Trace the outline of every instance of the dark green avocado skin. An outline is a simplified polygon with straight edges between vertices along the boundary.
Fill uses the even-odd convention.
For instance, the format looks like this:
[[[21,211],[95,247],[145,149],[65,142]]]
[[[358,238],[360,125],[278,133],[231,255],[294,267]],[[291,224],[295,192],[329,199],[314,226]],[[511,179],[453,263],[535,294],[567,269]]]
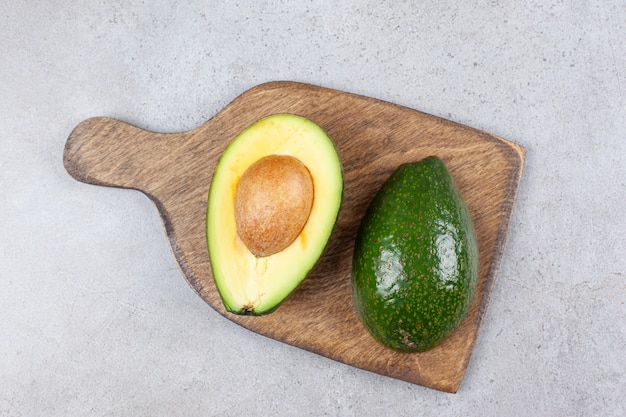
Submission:
[[[474,297],[478,271],[478,247],[472,221],[467,207],[447,168],[438,157],[431,156],[419,162],[400,165],[383,185],[370,205],[363,219],[355,244],[352,275],[352,289],[356,309],[365,327],[377,341],[390,348],[401,351],[419,352],[428,350],[440,344],[459,324],[466,315]]]

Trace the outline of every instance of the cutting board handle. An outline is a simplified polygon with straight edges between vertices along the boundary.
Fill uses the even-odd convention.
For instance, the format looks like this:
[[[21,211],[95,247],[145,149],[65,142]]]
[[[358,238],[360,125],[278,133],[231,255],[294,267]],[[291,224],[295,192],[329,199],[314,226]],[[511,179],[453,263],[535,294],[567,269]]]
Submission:
[[[64,165],[69,174],[79,181],[91,184],[124,188],[131,188],[150,193],[159,187],[158,179],[164,177],[168,168],[166,163],[168,154],[176,153],[176,144],[181,142],[168,135],[150,132],[111,118],[97,117],[85,120],[75,127],[69,136],[64,151]]]

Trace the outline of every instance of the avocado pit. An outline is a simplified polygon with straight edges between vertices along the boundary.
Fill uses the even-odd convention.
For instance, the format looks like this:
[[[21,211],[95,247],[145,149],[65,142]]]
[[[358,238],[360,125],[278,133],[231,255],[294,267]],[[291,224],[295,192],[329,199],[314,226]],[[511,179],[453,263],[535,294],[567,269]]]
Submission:
[[[235,195],[235,221],[239,237],[253,254],[258,257],[266,257],[282,251],[296,239],[304,227],[309,217],[313,203],[313,182],[310,172],[299,159],[287,155],[269,155],[258,160],[245,171],[239,181]]]

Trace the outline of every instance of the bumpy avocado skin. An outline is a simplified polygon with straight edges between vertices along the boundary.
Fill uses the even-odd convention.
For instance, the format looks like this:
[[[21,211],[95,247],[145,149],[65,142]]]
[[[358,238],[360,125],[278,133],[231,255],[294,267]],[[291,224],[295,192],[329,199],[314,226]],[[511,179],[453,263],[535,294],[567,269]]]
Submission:
[[[459,324],[466,315],[474,297],[478,271],[478,248],[474,227],[467,207],[454,181],[443,162],[437,157],[431,156],[419,162],[401,165],[382,186],[365,214],[355,244],[352,277],[353,297],[357,311],[364,325],[376,340],[390,348],[401,351],[419,352],[428,350],[440,344]]]

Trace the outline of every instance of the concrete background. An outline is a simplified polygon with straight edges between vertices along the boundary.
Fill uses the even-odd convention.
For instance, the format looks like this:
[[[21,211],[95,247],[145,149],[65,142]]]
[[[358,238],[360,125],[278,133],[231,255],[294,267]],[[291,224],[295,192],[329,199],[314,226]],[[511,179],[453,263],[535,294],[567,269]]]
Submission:
[[[625,416],[626,410],[626,6],[623,0],[469,1],[254,1],[224,2],[178,1],[73,1],[23,2],[0,0],[0,416],[231,416],[246,415],[287,416]],[[153,131],[176,132],[193,128],[206,121],[242,92],[270,79],[302,81],[387,100],[494,133],[527,147],[525,170],[500,270],[483,326],[460,392],[451,395],[368,373],[254,334],[219,316],[189,289],[171,255],[161,222],[151,202],[139,192],[90,186],[72,180],[61,165],[66,136],[81,120],[94,116],[112,116]]]

